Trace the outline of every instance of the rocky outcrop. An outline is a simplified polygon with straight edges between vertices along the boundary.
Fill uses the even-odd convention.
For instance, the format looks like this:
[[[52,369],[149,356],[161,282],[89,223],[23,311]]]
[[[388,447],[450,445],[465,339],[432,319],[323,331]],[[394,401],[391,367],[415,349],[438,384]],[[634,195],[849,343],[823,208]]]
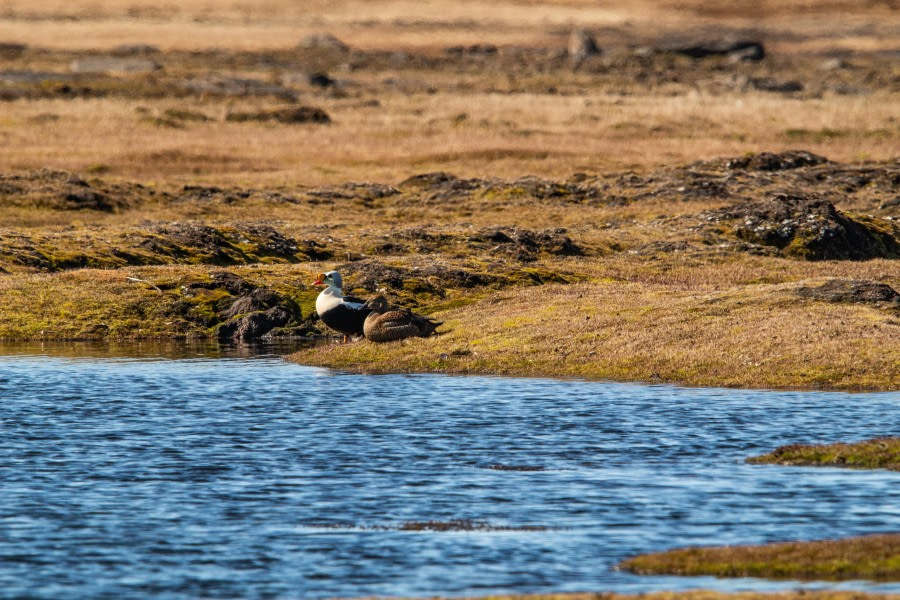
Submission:
[[[823,199],[779,192],[760,202],[745,202],[708,213],[707,221],[738,221],[733,230],[736,237],[753,244],[777,247],[783,255],[810,260],[863,260],[875,258],[900,258],[900,243],[895,226],[884,220],[884,228],[852,219],[835,208],[833,204]]]
[[[262,122],[272,121],[285,124],[302,124],[306,123],[323,124],[331,123],[331,119],[325,111],[319,108],[310,106],[299,106],[265,110],[254,112],[231,112],[226,117],[226,121],[237,122],[257,121]]]
[[[829,162],[827,158],[802,150],[792,150],[778,153],[763,152],[742,157],[729,159],[726,164],[727,168],[756,171],[779,171],[797,169],[802,167],[819,165]]]
[[[222,339],[246,340],[259,338],[264,336],[276,328],[284,327],[295,316],[298,320],[301,316],[299,308],[288,302],[274,291],[267,289],[256,289],[251,292],[237,298],[228,309],[221,312],[221,316],[227,320],[218,327],[217,336]]]
[[[173,307],[173,312],[193,321],[200,320],[205,327],[214,328],[216,336],[222,340],[244,341],[272,336],[277,333],[304,335],[312,332],[311,324],[303,320],[300,308],[294,300],[269,288],[256,286],[238,275],[225,271],[211,273],[209,280],[191,282],[183,288],[184,299]]]
[[[803,298],[840,303],[868,303],[872,304],[887,303],[900,309],[900,294],[889,285],[872,281],[860,280],[832,279],[820,286],[814,287],[800,287],[796,293]]]

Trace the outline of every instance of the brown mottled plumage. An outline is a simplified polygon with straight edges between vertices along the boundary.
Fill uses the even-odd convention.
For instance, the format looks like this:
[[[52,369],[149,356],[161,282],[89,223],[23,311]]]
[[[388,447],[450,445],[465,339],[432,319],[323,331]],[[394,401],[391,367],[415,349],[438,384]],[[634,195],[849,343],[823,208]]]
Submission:
[[[367,301],[363,307],[372,311],[367,317],[364,323],[363,330],[366,339],[377,343],[393,341],[414,337],[427,337],[433,334],[436,328],[443,323],[428,317],[416,314],[407,309],[397,308],[391,308],[384,296],[378,295]]]

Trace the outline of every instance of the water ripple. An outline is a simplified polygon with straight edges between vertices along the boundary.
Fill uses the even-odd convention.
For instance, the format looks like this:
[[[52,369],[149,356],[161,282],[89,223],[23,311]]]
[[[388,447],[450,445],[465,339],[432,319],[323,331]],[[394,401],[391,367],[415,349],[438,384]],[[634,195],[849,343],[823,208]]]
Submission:
[[[213,357],[187,350],[178,360],[161,359],[148,350],[145,355],[90,358],[24,355],[0,357],[0,597],[69,598],[315,597],[602,590],[633,592],[694,587],[767,590],[799,585],[758,581],[634,576],[611,570],[618,560],[637,553],[692,544],[739,544],[896,531],[900,525],[900,473],[749,466],[744,457],[795,441],[820,442],[900,434],[899,394],[854,394],[696,389],[551,380],[411,375],[361,376],[300,367],[273,358]],[[900,585],[872,586],[873,590],[900,591]]]

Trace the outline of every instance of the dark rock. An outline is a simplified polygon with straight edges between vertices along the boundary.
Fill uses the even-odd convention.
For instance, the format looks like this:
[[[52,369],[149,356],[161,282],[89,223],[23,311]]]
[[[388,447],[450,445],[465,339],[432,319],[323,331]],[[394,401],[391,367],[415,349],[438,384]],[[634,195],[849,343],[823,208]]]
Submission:
[[[398,189],[393,186],[386,184],[368,183],[349,182],[339,185],[327,185],[307,192],[309,196],[318,198],[372,200],[389,197],[401,193]]]
[[[568,237],[564,229],[538,231],[534,231],[522,228],[487,228],[467,238],[469,243],[476,247],[483,248],[493,245],[492,252],[505,254],[523,262],[534,262],[543,253],[559,256],[575,256],[583,254],[583,250]]]
[[[449,55],[460,56],[466,55],[477,56],[491,55],[496,54],[499,50],[497,46],[490,44],[473,44],[475,45],[464,46],[458,45],[445,48],[444,52]]]
[[[779,153],[764,152],[743,157],[727,160],[726,167],[730,169],[737,169],[767,171],[778,171],[796,169],[807,166],[813,166],[828,163],[828,159],[807,151],[797,150],[792,150]]]
[[[68,210],[94,210],[110,212],[114,210],[114,207],[103,194],[89,189],[82,189],[64,194],[64,208]]]
[[[422,174],[414,175],[402,181],[399,185],[401,188],[412,187],[429,189],[453,181],[458,181],[457,177],[451,174],[444,172],[434,172]]]
[[[864,260],[874,258],[900,258],[900,245],[895,232],[880,229],[850,218],[838,210],[826,200],[782,193],[774,195],[760,202],[747,202],[708,213],[708,220],[738,219],[742,222],[734,228],[737,238],[756,244],[778,247],[785,255],[812,260]]]
[[[18,58],[24,53],[27,48],[25,44],[5,42],[0,44],[0,57],[10,59]]]
[[[800,287],[797,292],[801,297],[832,302],[863,303],[873,303],[888,302],[900,307],[900,294],[889,285],[866,280],[853,280],[833,279],[818,287]]]
[[[56,210],[90,210],[111,212],[128,207],[131,200],[126,194],[108,193],[94,188],[75,173],[67,171],[51,169],[41,169],[22,174],[0,175],[0,205],[12,204],[36,206]]]
[[[171,108],[164,111],[163,116],[170,119],[181,121],[204,122],[212,120],[211,118],[203,113],[191,110],[183,109]]]
[[[248,294],[257,288],[256,286],[248,282],[243,278],[235,274],[225,271],[211,273],[212,282],[198,282],[190,284],[188,288],[200,288],[209,289],[224,288],[229,294],[237,296]]]
[[[765,57],[765,50],[763,45],[758,42],[741,42],[734,45],[727,53],[729,60],[733,62],[754,61],[762,61]]]
[[[306,256],[307,259],[313,261],[318,261],[330,259],[334,256],[333,252],[327,248],[327,246],[315,240],[302,240],[298,246],[298,252]]]
[[[731,59],[737,61],[743,60],[756,61],[762,60],[765,56],[765,50],[762,42],[744,40],[740,41],[724,40],[709,41],[664,49],[693,58],[700,59],[712,56],[727,56]]]
[[[271,256],[277,256],[283,258],[293,259],[299,249],[298,244],[295,240],[284,235],[272,227],[267,225],[253,224],[245,224],[239,227],[239,232],[248,238],[250,242],[256,245],[256,253]]]
[[[486,181],[478,179],[460,179],[453,175],[443,172],[435,172],[412,176],[399,184],[399,188],[413,188],[428,193],[415,199],[417,203],[444,203],[453,201],[485,186]]]
[[[279,305],[282,301],[281,297],[273,291],[264,288],[254,290],[249,294],[240,297],[226,310],[221,314],[225,319],[231,319],[237,316],[251,313],[264,311]]]
[[[286,124],[298,124],[309,123],[326,124],[331,122],[329,115],[320,108],[308,106],[302,106],[267,110],[256,112],[235,112],[227,114],[226,121],[235,122],[260,121],[273,121]]]
[[[251,313],[241,317],[237,317],[219,326],[217,333],[218,339],[246,340],[260,338],[274,329],[285,326],[291,320],[291,312],[280,306],[276,306],[264,311]]]
[[[600,50],[593,36],[587,31],[583,29],[576,29],[571,32],[568,40],[567,51],[570,59],[576,68],[590,57],[600,54]]]
[[[330,77],[325,73],[320,72],[311,74],[308,79],[309,84],[314,86],[323,88],[332,87],[336,84],[336,80]]]
[[[789,93],[803,91],[804,86],[801,82],[794,80],[783,81],[765,77],[763,78],[749,78],[749,85],[753,88],[760,91],[784,93]]]

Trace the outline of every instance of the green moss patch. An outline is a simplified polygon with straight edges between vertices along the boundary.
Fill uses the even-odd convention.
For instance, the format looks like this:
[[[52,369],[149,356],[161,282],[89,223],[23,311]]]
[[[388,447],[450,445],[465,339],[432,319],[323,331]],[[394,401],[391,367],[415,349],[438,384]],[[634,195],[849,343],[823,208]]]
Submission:
[[[619,568],[641,575],[679,575],[690,576],[709,575],[721,577],[757,577],[774,579],[825,580],[839,581],[863,579],[881,581],[900,581],[900,534],[886,534],[825,541],[780,543],[756,546],[733,546],[688,548],[638,556],[620,563]]]
[[[746,462],[754,464],[774,464],[794,466],[823,466],[868,469],[886,469],[900,471],[900,437],[882,437],[854,443],[838,443],[818,445],[794,444],[779,447],[772,452],[761,456],[748,458]]]

